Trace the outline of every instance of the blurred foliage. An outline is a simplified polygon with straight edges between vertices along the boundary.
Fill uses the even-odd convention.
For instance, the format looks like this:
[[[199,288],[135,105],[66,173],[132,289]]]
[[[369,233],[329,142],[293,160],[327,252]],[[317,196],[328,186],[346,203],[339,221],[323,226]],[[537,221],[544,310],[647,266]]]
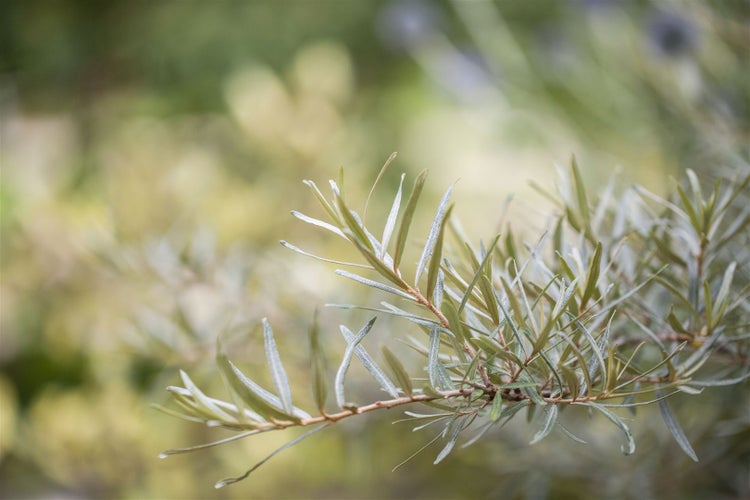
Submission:
[[[750,158],[749,5],[743,0],[700,2],[612,0],[505,2],[430,2],[417,0],[378,2],[144,2],[61,1],[0,3],[0,497],[58,496],[156,498],[213,496],[212,478],[243,468],[281,444],[272,437],[164,462],[155,459],[161,449],[216,439],[216,434],[156,413],[147,405],[167,399],[161,388],[177,381],[178,364],[201,381],[217,380],[210,365],[219,333],[237,359],[260,372],[258,318],[268,316],[279,332],[306,331],[314,306],[324,301],[355,302],[325,269],[278,248],[279,238],[307,242],[306,248],[335,256],[343,249],[298,226],[288,208],[308,213],[314,204],[300,178],[327,179],[340,164],[348,167],[347,195],[360,199],[390,151],[399,150],[399,167],[413,173],[428,167],[436,180],[423,195],[460,177],[454,198],[466,213],[489,214],[465,228],[471,234],[489,234],[508,218],[522,221],[532,235],[545,225],[539,197],[525,185],[528,179],[549,179],[553,164],[576,152],[590,181],[602,181],[620,163],[628,180],[638,180],[657,192],[665,191],[669,176],[691,167],[705,183]],[[519,424],[512,436],[456,456],[436,467],[417,460],[395,474],[383,473],[421,445],[418,437],[374,420],[366,435],[356,422],[278,458],[250,483],[221,491],[231,497],[351,497],[371,490],[373,496],[432,498],[483,495],[578,497],[584,490],[603,497],[734,497],[748,494],[748,400],[744,387],[711,390],[711,405],[675,404],[702,462],[697,467],[685,461],[660,423],[643,422],[636,432],[647,442],[633,461],[586,448],[562,470],[554,440],[526,449],[530,430]],[[290,378],[307,376],[301,337],[279,335],[280,348],[291,355]],[[331,311],[321,314],[322,342],[340,319]],[[381,211],[391,200],[375,196],[372,209]],[[519,193],[504,219],[505,197]]]

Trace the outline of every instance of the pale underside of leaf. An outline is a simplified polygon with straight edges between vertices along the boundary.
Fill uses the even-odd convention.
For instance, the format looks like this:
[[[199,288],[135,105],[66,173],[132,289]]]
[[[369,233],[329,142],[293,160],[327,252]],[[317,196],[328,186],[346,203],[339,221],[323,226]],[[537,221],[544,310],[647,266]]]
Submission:
[[[399,398],[399,392],[395,385],[369,354],[360,342],[355,346],[354,353],[363,365],[379,384],[383,390],[387,392],[392,398]],[[342,325],[340,329],[347,343],[353,342],[355,335],[346,327]]]
[[[294,414],[294,407],[292,401],[291,387],[286,373],[280,358],[274,337],[272,327],[266,318],[263,318],[263,325],[265,352],[274,385],[280,398],[283,410],[289,414]]]
[[[452,190],[452,186],[447,189],[440,202],[431,226],[428,236],[415,272],[415,286],[417,286],[420,278],[427,265],[429,259],[432,254],[440,232],[450,196]]]

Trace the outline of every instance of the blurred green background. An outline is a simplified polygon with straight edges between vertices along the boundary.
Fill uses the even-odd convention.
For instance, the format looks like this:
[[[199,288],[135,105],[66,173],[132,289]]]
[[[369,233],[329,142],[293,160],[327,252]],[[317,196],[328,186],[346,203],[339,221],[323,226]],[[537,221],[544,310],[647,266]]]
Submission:
[[[693,2],[628,0],[457,2],[308,0],[282,1],[63,1],[0,2],[0,497],[7,498],[629,498],[736,498],[750,494],[750,417],[746,386],[711,391],[712,405],[674,400],[702,463],[690,463],[649,409],[633,420],[640,448],[634,457],[621,457],[605,422],[586,421],[590,444],[584,447],[553,438],[529,449],[530,430],[521,421],[433,468],[434,449],[393,473],[389,470],[430,438],[391,421],[397,413],[345,422],[276,458],[247,481],[216,492],[214,481],[241,472],[294,434],[264,436],[207,451],[159,460],[162,449],[209,441],[225,434],[161,414],[148,405],[167,401],[165,386],[178,381],[178,367],[224,396],[212,359],[219,334],[248,373],[266,375],[256,326],[264,315],[274,324],[282,352],[300,386],[308,385],[306,330],[315,307],[327,302],[376,301],[332,275],[332,269],[283,250],[277,241],[284,238],[307,249],[334,255],[342,250],[289,216],[290,209],[319,214],[301,179],[323,183],[345,166],[350,197],[361,200],[390,152],[400,153],[374,200],[372,214],[385,210],[402,170],[413,178],[424,167],[431,171],[427,189],[434,198],[458,177],[456,213],[474,240],[499,230],[507,196],[515,195],[510,214],[515,228],[534,237],[544,228],[547,212],[528,180],[551,187],[555,168],[576,154],[591,185],[600,185],[619,168],[623,179],[663,193],[685,168],[694,168],[705,180],[745,163],[750,155],[750,4],[743,0]],[[333,357],[342,350],[335,326],[362,318],[324,309],[322,320]],[[389,333],[388,344],[405,335],[404,324],[393,323]],[[363,378],[360,398],[370,394]]]

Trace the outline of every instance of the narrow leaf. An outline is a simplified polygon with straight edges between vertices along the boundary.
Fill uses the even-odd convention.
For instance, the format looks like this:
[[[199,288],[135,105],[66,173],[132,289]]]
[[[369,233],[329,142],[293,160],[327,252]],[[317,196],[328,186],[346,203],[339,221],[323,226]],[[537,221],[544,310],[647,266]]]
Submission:
[[[442,269],[438,269],[437,276],[437,281],[434,289],[432,295],[433,303],[436,308],[440,309],[442,305],[445,286],[444,277],[444,273]]]
[[[279,397],[269,392],[249,378],[222,354],[217,356],[217,363],[233,389],[242,400],[246,404],[265,418],[272,417],[272,418],[285,419],[292,418],[297,420],[310,418],[310,415],[298,408],[293,408],[291,415],[282,409],[282,403]]]
[[[340,265],[370,269],[372,269],[372,266],[361,264],[341,261],[329,259],[307,252],[295,246],[284,240],[281,240],[280,243],[282,246],[307,257],[309,257],[325,262]]]
[[[382,351],[383,355],[401,388],[407,396],[412,396],[413,389],[411,379],[400,360],[385,346],[383,346]]]
[[[346,373],[349,367],[356,347],[369,332],[376,320],[374,316],[357,334],[348,344],[343,356],[342,361],[336,374],[334,384],[337,403],[340,408],[345,408],[351,406],[345,401],[344,388],[344,384]]]
[[[377,364],[361,344],[359,342],[353,351],[363,365],[373,377],[388,394],[394,398],[399,398],[398,390],[382,369]],[[342,325],[340,329],[347,342],[351,342],[355,336],[348,328]]]
[[[733,385],[737,384],[746,380],[750,378],[750,371],[741,376],[729,379],[711,380],[700,380],[702,381],[694,380],[689,383],[694,386],[703,387],[713,387]]]
[[[384,227],[383,235],[381,241],[381,253],[379,257],[382,261],[387,253],[387,248],[389,244],[395,225],[401,202],[403,182],[406,174],[402,174],[398,189]]]
[[[437,275],[440,270],[440,265],[442,258],[442,251],[445,229],[445,222],[450,216],[452,209],[452,205],[447,209],[439,230],[437,239],[430,259],[428,271],[427,282],[426,296],[429,297],[433,295],[435,287],[437,283]]]
[[[455,420],[453,424],[454,426],[453,431],[450,438],[448,442],[438,455],[433,463],[436,464],[440,463],[451,452],[454,447],[457,440],[460,434],[463,429],[464,420]]]
[[[400,287],[404,285],[404,281],[390,268],[383,262],[379,260],[372,250],[363,243],[358,238],[353,238],[352,242],[355,246],[375,270],[390,281]]]
[[[411,194],[403,214],[397,237],[397,244],[394,256],[394,270],[398,268],[404,251],[409,230],[417,204],[423,188],[427,173],[427,170],[421,172],[415,181]]]
[[[453,388],[453,384],[443,365],[439,360],[440,335],[440,331],[438,327],[434,326],[430,328],[430,336],[428,362],[428,373],[431,386],[437,391],[444,390],[449,390]]]
[[[321,414],[325,413],[325,407],[327,395],[327,364],[324,352],[320,343],[319,333],[318,314],[316,309],[312,326],[310,332],[311,359],[313,392],[315,402]]]
[[[728,302],[728,298],[736,267],[736,262],[731,262],[726,270],[719,290],[714,301],[712,317],[714,318],[715,322],[718,322],[726,309]]]
[[[555,426],[558,417],[559,409],[557,405],[553,404],[551,405],[547,405],[545,409],[545,420],[542,427],[534,436],[529,444],[532,445],[537,443],[549,435]]]
[[[212,415],[214,419],[219,420],[230,421],[234,420],[231,416],[222,410],[207,396],[195,385],[186,372],[180,370],[180,375],[184,384],[186,389],[189,390],[195,401]]]
[[[452,301],[447,300],[443,302],[442,311],[448,320],[450,329],[453,334],[462,341],[466,340],[468,336],[462,323],[459,315]]]
[[[346,237],[342,231],[338,228],[330,224],[315,218],[310,217],[299,212],[294,210],[290,212],[292,215],[306,223],[320,227],[325,229],[346,239]]]
[[[476,269],[475,273],[466,290],[457,311],[460,313],[466,305],[470,297],[472,290],[481,277],[486,265],[489,261],[500,237],[499,234],[494,237],[487,250],[482,261]]]
[[[389,285],[372,280],[363,277],[344,270],[336,270],[335,273],[339,275],[353,280],[365,285],[390,293],[397,295],[408,300],[415,301],[414,297],[404,292]]]
[[[384,175],[387,169],[392,162],[397,156],[397,152],[393,152],[388,158],[384,164],[381,168],[368,194],[365,205],[363,211],[363,220],[366,216],[369,203],[371,198],[377,186]]]
[[[584,185],[577,162],[574,155],[571,160],[571,168],[575,183],[575,189],[577,197],[578,209],[585,225],[585,229],[589,229],[590,219],[590,213]]]
[[[599,404],[591,402],[573,403],[575,404],[579,404],[590,407],[598,411],[604,415],[618,427],[623,433],[626,439],[626,443],[620,448],[625,455],[631,455],[635,450],[635,441],[629,428],[622,419],[621,417]]]
[[[414,284],[417,286],[420,278],[426,267],[429,258],[432,254],[440,232],[450,196],[453,185],[446,190],[439,204],[424,247],[416,269]]]
[[[292,401],[291,387],[279,355],[271,326],[267,319],[263,317],[263,327],[265,352],[271,373],[272,379],[282,404],[282,407],[286,413],[293,414],[294,408]]]
[[[491,422],[495,422],[499,420],[503,412],[504,402],[501,395],[498,393],[496,393],[493,400],[490,411],[489,418]]]
[[[588,301],[594,294],[596,290],[596,287],[600,272],[600,267],[602,252],[602,242],[597,242],[595,250],[589,265],[589,268],[585,288],[581,300],[580,308],[584,309]]]
[[[319,202],[324,208],[333,221],[337,221],[340,219],[337,213],[334,208],[324,196],[315,183],[311,180],[304,180],[302,183],[309,187]]]
[[[681,448],[693,461],[698,462],[698,458],[671,409],[666,399],[660,399],[658,403],[661,415],[667,427]],[[661,395],[661,393],[657,391],[657,395]]]

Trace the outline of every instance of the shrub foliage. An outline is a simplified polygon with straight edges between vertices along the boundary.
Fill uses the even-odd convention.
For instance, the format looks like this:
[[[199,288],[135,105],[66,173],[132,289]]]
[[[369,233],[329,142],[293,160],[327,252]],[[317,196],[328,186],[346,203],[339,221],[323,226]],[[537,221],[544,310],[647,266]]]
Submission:
[[[326,347],[320,343],[316,320],[310,330],[312,392],[316,406],[311,414],[297,406],[269,323],[263,319],[265,352],[274,390],[264,388],[238,368],[219,348],[217,365],[232,395],[225,401],[206,394],[182,371],[182,385],[167,388],[178,409],[161,409],[182,418],[237,431],[231,438],[195,447],[167,450],[162,456],[202,449],[261,433],[303,427],[310,429],[240,476],[217,482],[217,488],[243,479],[278,452],[341,420],[383,409],[402,407],[416,428],[429,426],[444,444],[434,463],[442,461],[459,442],[471,444],[493,429],[501,428],[524,409],[538,427],[532,445],[557,430],[575,441],[583,441],[558,420],[562,410],[587,411],[607,419],[622,432],[622,452],[631,455],[636,445],[629,426],[618,412],[650,404],[658,405],[665,424],[688,457],[699,460],[667,401],[677,392],[698,396],[707,387],[740,383],[749,377],[750,317],[750,231],[749,175],[720,180],[705,194],[695,174],[688,170],[684,184],[675,183],[673,194],[665,199],[637,186],[618,191],[614,180],[596,197],[587,192],[575,160],[561,177],[556,194],[545,193],[557,207],[548,229],[531,245],[518,240],[511,229],[476,246],[468,241],[453,216],[450,186],[440,201],[414,267],[405,265],[404,256],[427,173],[420,173],[406,196],[404,174],[381,230],[368,225],[345,196],[343,178],[330,182],[329,197],[311,180],[304,181],[319,202],[326,220],[292,211],[293,216],[350,243],[358,261],[342,262],[313,255],[284,240],[282,246],[341,267],[336,273],[358,285],[376,289],[385,299],[377,305],[336,304],[339,308],[371,310],[376,314],[361,328],[339,326],[346,348],[335,372],[327,370]],[[367,351],[362,341],[375,326],[378,315],[396,316],[414,327],[407,343],[423,360],[422,367],[411,367],[384,345],[379,356]],[[386,395],[380,400],[360,405],[346,389],[347,371],[356,358]]]

